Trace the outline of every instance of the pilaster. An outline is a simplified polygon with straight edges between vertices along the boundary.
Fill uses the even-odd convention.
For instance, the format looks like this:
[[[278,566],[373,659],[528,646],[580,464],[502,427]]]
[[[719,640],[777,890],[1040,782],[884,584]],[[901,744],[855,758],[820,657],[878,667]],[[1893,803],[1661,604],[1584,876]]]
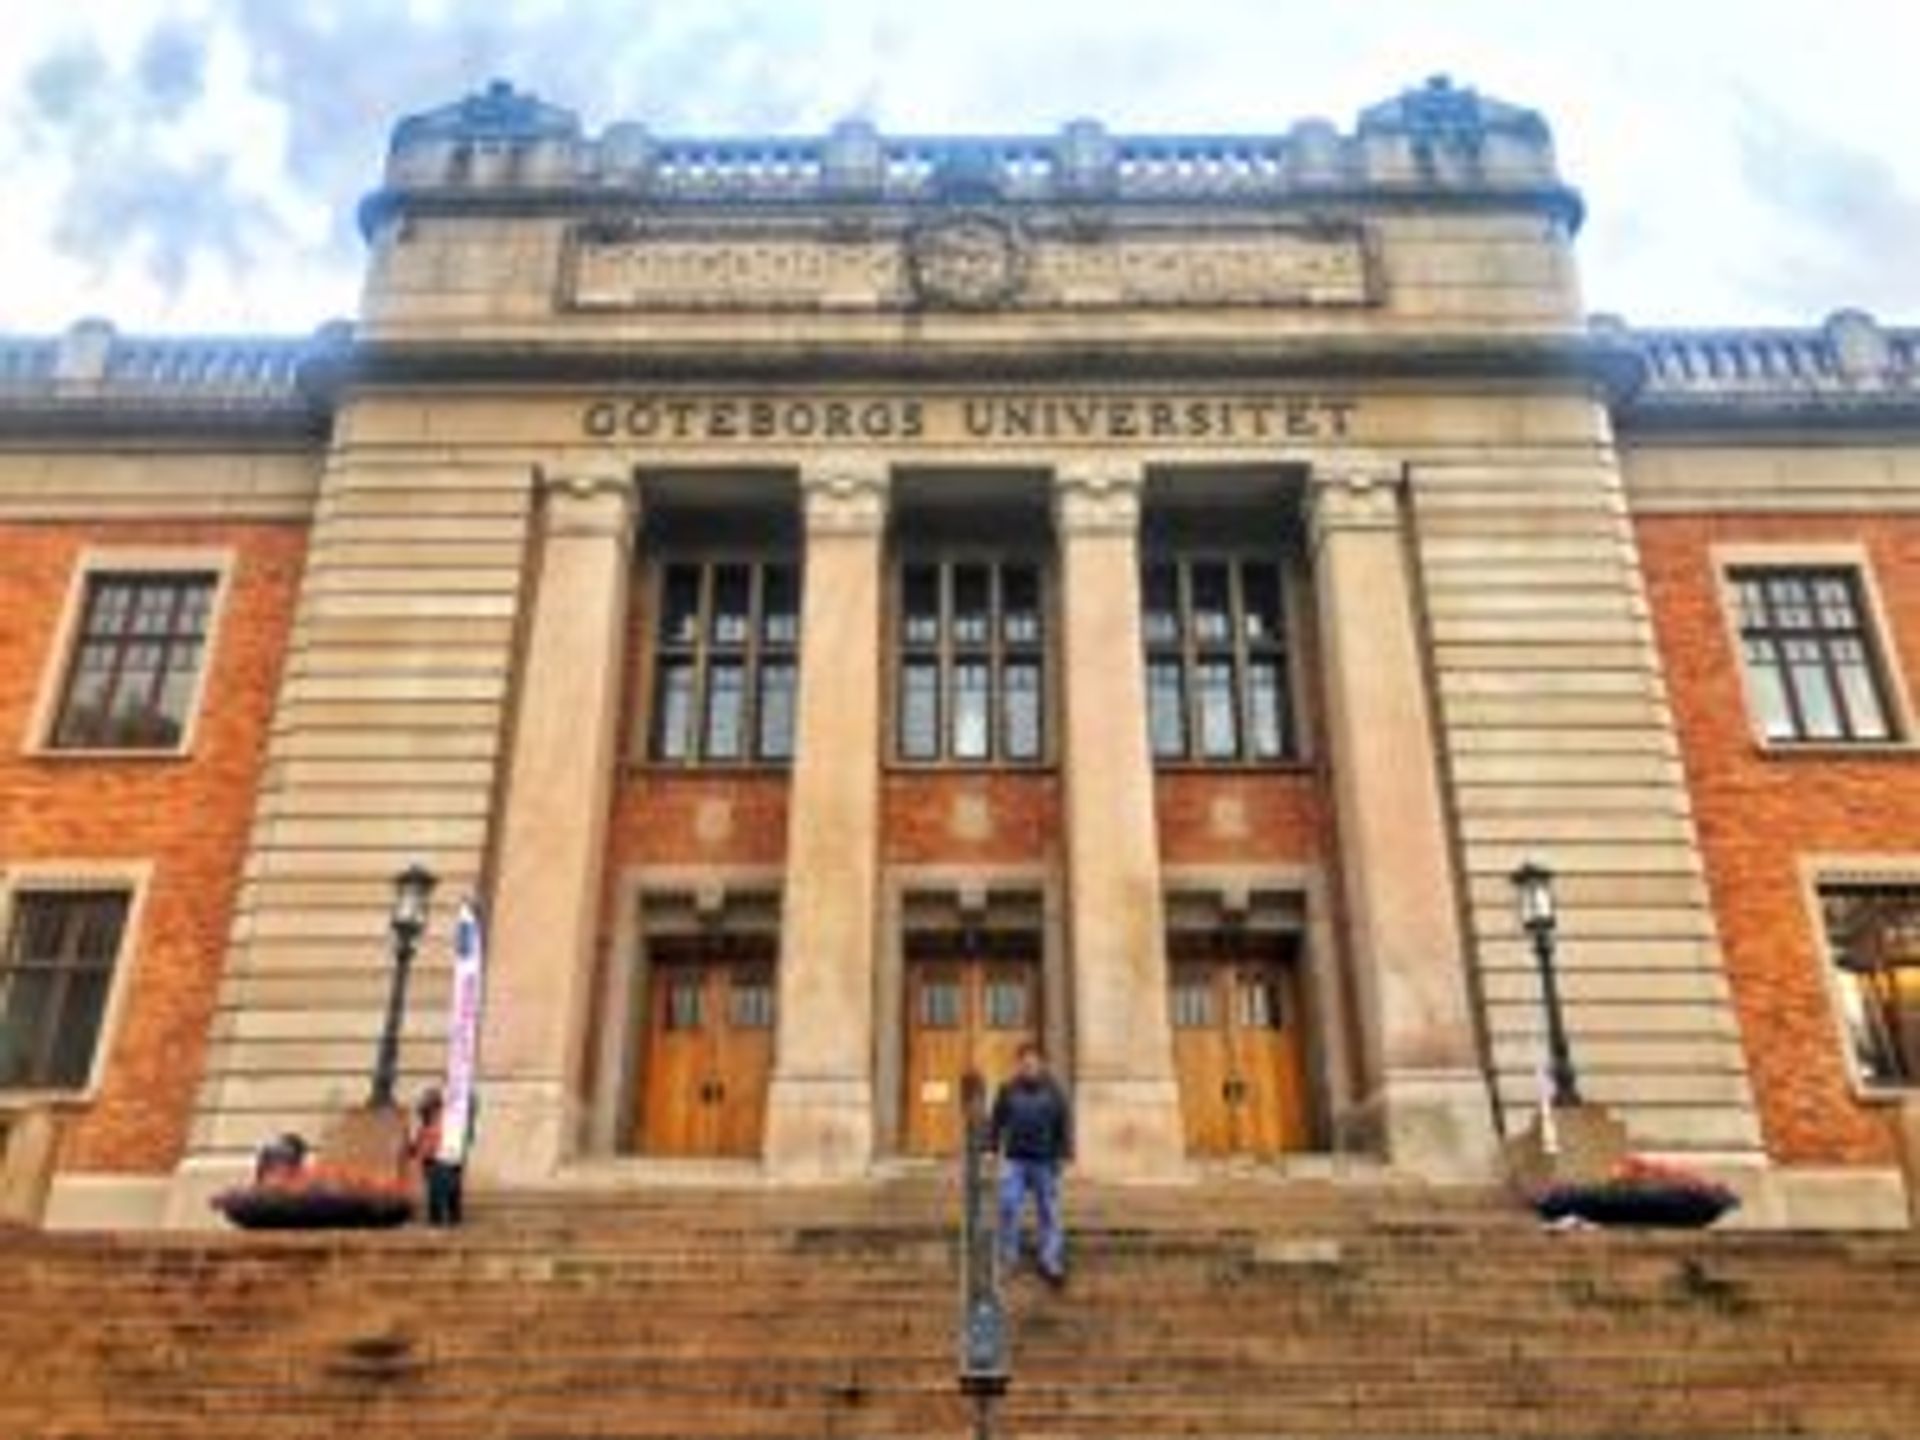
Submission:
[[[779,1016],[764,1149],[768,1169],[788,1178],[825,1179],[862,1173],[873,1156],[874,993],[879,899],[882,559],[889,471],[882,460],[830,455],[803,465],[800,478],[806,533],[795,751],[791,783],[778,988]]]
[[[491,910],[488,992],[481,1048],[481,1110],[473,1162],[479,1175],[510,1183],[547,1179],[574,1149],[578,1125],[580,1064],[598,925],[607,822],[617,753],[617,726],[636,507],[633,480],[624,473],[570,473],[542,476],[536,589],[522,664],[508,783],[502,808]]]
[[[1074,1029],[1073,1074],[1082,1166],[1105,1175],[1167,1174],[1180,1168],[1184,1154],[1168,1012],[1164,913],[1146,703],[1138,535],[1144,472],[1138,460],[1101,455],[1063,465],[1055,473],[1054,508],[1061,555],[1063,718],[1062,754],[1068,922]]]
[[[1367,1061],[1365,1119],[1397,1167],[1434,1178],[1469,1178],[1491,1174],[1496,1156],[1491,1100],[1475,1035],[1460,903],[1453,871],[1403,517],[1404,482],[1400,467],[1368,456],[1317,464],[1310,480],[1309,527],[1324,673],[1323,688],[1348,928],[1348,952],[1358,980]]]

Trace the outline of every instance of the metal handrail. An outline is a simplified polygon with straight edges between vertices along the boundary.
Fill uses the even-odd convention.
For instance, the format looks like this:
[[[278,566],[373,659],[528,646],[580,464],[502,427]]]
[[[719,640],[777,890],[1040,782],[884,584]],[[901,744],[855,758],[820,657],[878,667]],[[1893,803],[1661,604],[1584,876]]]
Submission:
[[[1011,1384],[1010,1337],[995,1264],[994,1236],[989,1207],[988,1160],[992,1141],[983,1077],[971,1070],[963,1077],[960,1090],[962,1113],[961,1177],[962,1187],[960,1276],[961,1286],[958,1383],[962,1394],[974,1401],[974,1440],[989,1440],[993,1433],[993,1408]]]

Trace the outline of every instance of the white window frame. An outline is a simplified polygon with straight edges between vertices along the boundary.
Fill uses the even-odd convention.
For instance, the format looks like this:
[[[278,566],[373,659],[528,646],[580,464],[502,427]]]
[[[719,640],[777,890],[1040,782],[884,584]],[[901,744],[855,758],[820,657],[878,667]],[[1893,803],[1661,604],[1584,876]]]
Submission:
[[[1739,678],[1749,735],[1757,749],[1770,757],[1805,756],[1825,757],[1920,754],[1920,741],[1894,631],[1878,585],[1870,551],[1862,541],[1829,542],[1736,542],[1711,545],[1709,555],[1731,657]],[[1892,738],[1884,740],[1784,740],[1768,737],[1745,655],[1735,570],[1771,570],[1844,569],[1853,575],[1857,584],[1870,659],[1882,691]]]
[[[97,1100],[118,1035],[140,950],[138,943],[152,871],[151,862],[134,860],[30,860],[0,866],[0,945],[12,934],[19,895],[123,889],[129,894],[126,917],[113,965],[86,1081],[78,1088],[0,1089],[0,1113],[47,1106],[85,1108]]]
[[[24,751],[33,758],[72,763],[106,760],[180,760],[194,755],[209,680],[219,659],[224,619],[231,593],[237,551],[232,547],[89,546],[83,549],[75,560],[50,650],[42,665],[38,694],[30,718]],[[93,578],[106,574],[166,576],[191,573],[214,576],[201,663],[194,680],[177,744],[170,747],[60,747],[54,741]]]

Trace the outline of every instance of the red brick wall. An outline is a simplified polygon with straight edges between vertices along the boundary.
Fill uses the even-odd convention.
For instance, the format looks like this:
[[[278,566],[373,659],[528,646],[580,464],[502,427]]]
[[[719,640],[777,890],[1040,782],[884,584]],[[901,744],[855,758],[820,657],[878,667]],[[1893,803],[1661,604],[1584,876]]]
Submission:
[[[1053,774],[1016,771],[902,771],[886,776],[883,805],[883,853],[888,864],[1010,864],[1042,862],[1054,857],[1060,822],[1058,778]]]
[[[1305,771],[1268,772],[1195,770],[1161,772],[1155,783],[1162,864],[1171,865],[1265,863],[1312,863],[1331,853],[1329,813],[1319,775]]]
[[[304,560],[305,530],[288,524],[104,524],[82,525],[0,525],[0,840],[0,863],[118,859],[147,861],[152,869],[113,1034],[97,1098],[74,1115],[61,1162],[68,1169],[162,1171],[172,1167],[182,1150],[202,1060],[273,707]],[[24,753],[44,674],[66,658],[51,654],[81,549],[116,545],[226,547],[236,552],[192,754],[184,760],[41,759]]]
[[[1641,553],[1729,971],[1770,1151],[1784,1162],[1831,1163],[1887,1161],[1895,1154],[1885,1113],[1852,1098],[1820,945],[1798,866],[1808,853],[1920,853],[1920,762],[1914,758],[1763,754],[1754,740],[1739,669],[1708,549],[1713,543],[1864,543],[1892,634],[1880,636],[1912,693],[1920,686],[1920,519],[1797,516],[1646,517],[1636,522]]]

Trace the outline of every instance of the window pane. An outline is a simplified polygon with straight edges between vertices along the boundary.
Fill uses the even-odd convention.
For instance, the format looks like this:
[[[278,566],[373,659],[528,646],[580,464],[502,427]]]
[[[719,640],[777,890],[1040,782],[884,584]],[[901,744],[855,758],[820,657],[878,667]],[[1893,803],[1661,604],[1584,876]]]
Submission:
[[[158,712],[177,737],[183,728],[188,711],[200,662],[201,647],[196,641],[177,642],[169,652],[166,672],[161,684],[158,702]]]
[[[960,759],[984,759],[989,753],[989,668],[985,660],[967,660],[954,663],[953,672],[952,757]]]
[[[110,644],[95,642],[83,646],[78,655],[68,694],[56,732],[55,743],[60,746],[106,745],[108,730],[107,719],[108,689],[116,653]]]
[[[1873,671],[1861,644],[1856,641],[1836,641],[1833,647],[1836,668],[1846,707],[1850,731],[1854,738],[1872,740],[1891,738],[1891,729],[1884,711]]]
[[[1811,586],[1818,622],[1824,629],[1845,631],[1857,628],[1858,622],[1852,595],[1852,587],[1845,575],[1825,575],[1814,579]]]
[[[1810,629],[1813,623],[1813,610],[1808,585],[1803,578],[1793,575],[1773,576],[1768,583],[1774,623],[1782,629]]]
[[[1280,663],[1271,659],[1253,659],[1248,665],[1249,737],[1249,747],[1253,757],[1265,759],[1279,758],[1287,753],[1286,710]]]
[[[1002,632],[1004,640],[1011,645],[1039,644],[1042,634],[1039,573],[1034,566],[1003,566],[1001,573],[1002,597]]]
[[[987,566],[979,564],[964,564],[953,566],[953,608],[952,635],[955,642],[962,644],[984,644],[989,640],[990,594],[990,573]]]
[[[1232,639],[1229,575],[1226,565],[1221,563],[1204,563],[1191,566],[1192,610],[1193,635],[1201,643],[1216,643]]]
[[[48,1006],[55,981],[54,971],[38,969],[0,974],[0,1087],[27,1087],[42,1083],[37,1071],[39,1049],[49,1021]]]
[[[1007,662],[1003,672],[1005,756],[1012,760],[1033,760],[1040,758],[1042,747],[1041,669],[1038,663],[1030,661]]]
[[[108,719],[107,743],[116,747],[163,746],[178,742],[178,727],[167,720],[157,709],[157,686],[165,648],[160,642],[142,641],[126,645]]]
[[[1744,643],[1752,692],[1764,734],[1769,739],[1793,739],[1797,733],[1787,696],[1784,672],[1774,642],[1767,640],[1751,639]]]
[[[138,587],[134,603],[131,627],[132,633],[145,636],[161,636],[170,632],[178,594],[171,585],[148,584]]]
[[[1146,568],[1143,579],[1143,630],[1148,644],[1176,644],[1181,635],[1178,592],[1178,569],[1172,564],[1155,564]]]
[[[767,565],[763,571],[762,633],[764,642],[772,646],[790,647],[798,643],[799,604],[798,578],[794,567],[787,565]]]
[[[743,752],[745,695],[743,667],[736,661],[715,662],[708,671],[707,706],[704,757],[711,760],[739,759]]]
[[[86,629],[89,636],[109,637],[123,633],[132,617],[135,587],[128,581],[102,579],[93,582],[96,588]]]
[[[1208,660],[1196,666],[1196,683],[1198,694],[1201,756],[1210,759],[1231,759],[1239,754],[1237,717],[1235,711],[1233,663],[1225,660]]]
[[[1252,563],[1242,566],[1243,612],[1246,637],[1252,645],[1277,645],[1284,641],[1282,602],[1279,568],[1275,565],[1263,563]]]
[[[1155,757],[1171,759],[1185,757],[1187,750],[1185,698],[1181,664],[1174,659],[1154,659],[1148,665],[1149,716],[1151,748]]]
[[[761,759],[784,760],[792,757],[794,716],[795,666],[786,660],[763,663],[761,674],[758,753]]]
[[[1836,698],[1816,641],[1809,639],[1785,641],[1785,648],[1794,694],[1798,702],[1804,738],[1819,739],[1839,738],[1843,732]]]
[[[724,564],[713,567],[713,598],[709,634],[714,645],[741,646],[747,642],[750,632],[751,568],[743,564]]]
[[[110,976],[105,970],[75,972],[69,978],[56,1024],[49,1067],[43,1082],[58,1087],[83,1088],[89,1078]]]
[[[1846,886],[1821,889],[1821,901],[1830,957],[1838,969],[1839,1006],[1847,1034],[1849,1055],[1859,1080],[1873,1085],[1908,1085],[1920,1080],[1920,890],[1910,886]]]
[[[688,659],[664,659],[657,666],[658,685],[655,704],[653,753],[657,759],[680,760],[691,758],[694,714],[694,664]]]
[[[664,644],[689,645],[698,642],[701,569],[692,565],[673,565],[668,567],[663,585],[659,637]]]
[[[937,664],[931,661],[912,661],[903,665],[900,674],[899,746],[902,756],[907,759],[922,760],[937,758],[940,725],[939,706],[939,672]]]
[[[940,577],[938,568],[930,565],[913,565],[905,568],[902,583],[903,601],[902,634],[905,643],[912,645],[935,645],[940,639]]]

